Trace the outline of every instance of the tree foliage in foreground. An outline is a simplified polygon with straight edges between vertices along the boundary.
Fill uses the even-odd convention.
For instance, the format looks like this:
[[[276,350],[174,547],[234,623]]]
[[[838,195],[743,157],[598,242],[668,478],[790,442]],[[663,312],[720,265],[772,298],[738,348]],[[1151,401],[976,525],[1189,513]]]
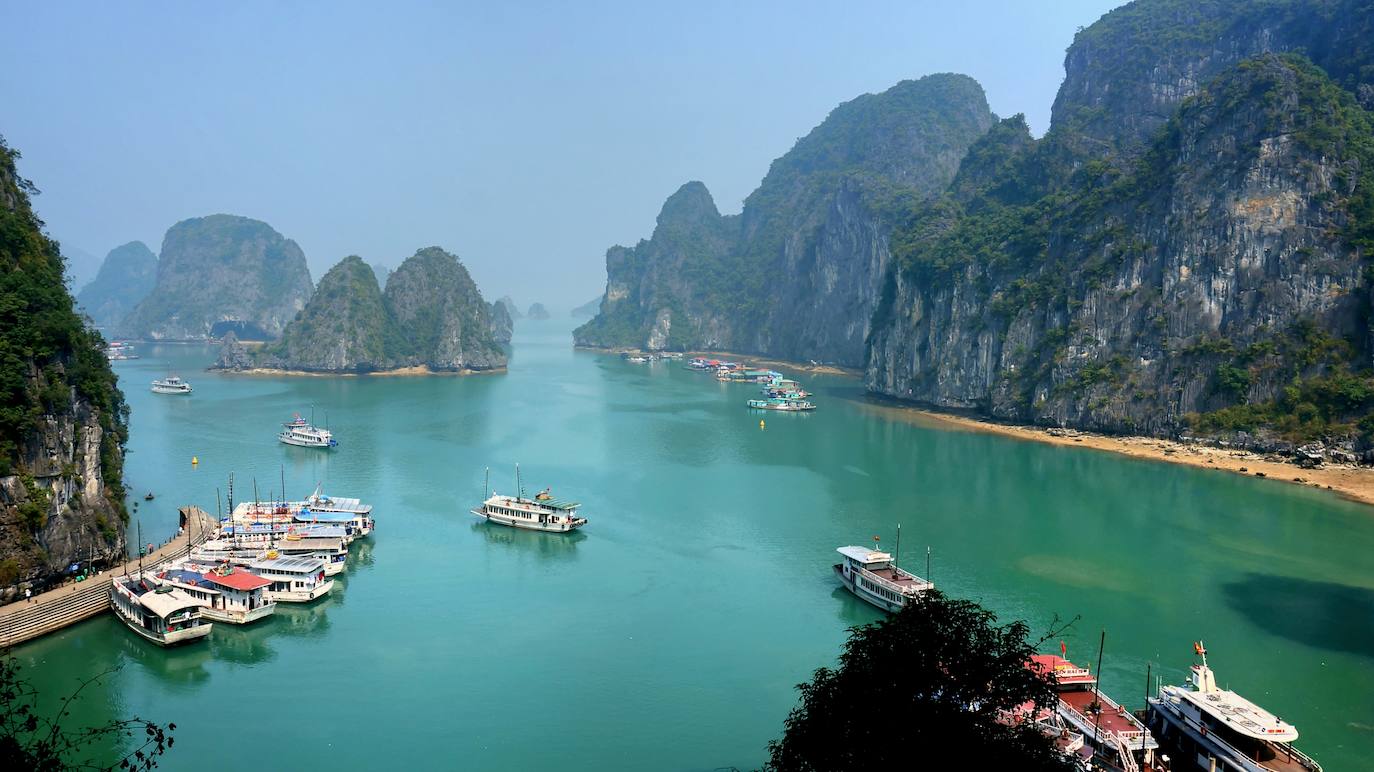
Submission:
[[[86,687],[115,672],[110,670],[81,683],[73,693],[61,701],[54,716],[42,716],[38,710],[36,690],[20,676],[20,666],[11,656],[0,657],[0,769],[40,772],[65,772],[69,770],[151,770],[157,766],[157,759],[173,746],[175,724],[160,725],[140,718],[116,719],[99,726],[78,728],[63,725],[71,717],[70,708]],[[124,755],[111,758],[107,750],[112,744],[125,749]]]
[[[1024,621],[997,626],[995,614],[970,601],[951,599],[934,590],[889,619],[852,629],[835,668],[818,668],[811,682],[798,685],[802,702],[786,718],[783,737],[770,743],[770,759],[764,769],[779,771],[966,768],[971,769],[1071,770],[1070,761],[1055,750],[1050,740],[1028,725],[1010,726],[998,718],[1030,702],[1041,708],[1054,705],[1056,696],[1048,676],[1025,666],[1035,649]]]

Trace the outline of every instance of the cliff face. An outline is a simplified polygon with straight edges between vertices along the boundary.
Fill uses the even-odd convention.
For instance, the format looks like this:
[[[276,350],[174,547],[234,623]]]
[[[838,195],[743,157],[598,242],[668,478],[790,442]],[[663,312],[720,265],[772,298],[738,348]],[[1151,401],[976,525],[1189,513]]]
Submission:
[[[98,328],[113,329],[151,292],[156,282],[158,259],[142,241],[133,241],[111,250],[103,261],[95,278],[78,293],[77,302],[80,310],[89,315]]]
[[[0,319],[0,591],[6,601],[14,596],[16,582],[46,583],[73,562],[111,561],[124,555],[122,463],[122,445],[126,435],[126,408],[104,353],[100,336],[84,328],[63,281],[63,263],[57,244],[45,236],[29,204],[30,186],[16,174],[13,151],[0,144],[0,300],[6,311]]]
[[[286,327],[281,340],[252,353],[236,340],[226,336],[216,369],[239,370],[261,367],[319,372],[362,373],[421,366],[437,371],[485,370],[505,367],[506,357],[500,345],[510,340],[510,318],[498,304],[488,305],[458,259],[436,247],[422,249],[391,273],[383,294],[370,267],[358,256],[348,257],[327,272],[305,309]]]
[[[182,221],[168,230],[163,243],[156,286],[120,326],[122,335],[159,340],[200,340],[233,330],[243,337],[275,339],[305,305],[313,290],[304,254],[296,244],[260,221],[229,215],[214,215]]]
[[[512,321],[517,321],[523,318],[522,312],[520,311],[511,297],[507,295],[496,301],[496,304],[504,306],[508,315]]]
[[[526,316],[533,320],[546,320],[550,318],[550,315],[546,308],[540,303],[536,302],[531,305],[528,310]]]
[[[1235,60],[1242,39],[1262,47],[1284,37],[1252,20],[1227,27],[1246,30],[1197,62],[1165,46],[1163,63],[1140,81],[1113,81],[1096,98],[1088,84],[1105,84],[1106,52],[1093,47],[1068,52],[1071,73],[1056,105],[1057,124],[1040,144],[1010,132],[993,132],[969,159],[1002,159],[985,169],[966,161],[970,178],[902,233],[903,247],[875,323],[865,377],[872,391],[946,407],[969,408],[1016,420],[1126,432],[1171,433],[1194,421],[1188,415],[1300,400],[1304,381],[1367,366],[1370,347],[1365,257],[1370,244],[1371,194],[1361,172],[1374,164],[1374,120],[1320,68],[1298,56]],[[1099,146],[1126,150],[1129,161],[1120,154],[1076,160],[1077,170],[1060,180],[1025,182],[1029,171],[1051,168],[1066,146],[1081,154]],[[1236,61],[1200,88],[1159,88],[1184,73],[1209,73],[1218,60]],[[1078,101],[1104,108],[1092,122],[1063,115]],[[1176,3],[1137,3],[1130,15],[1157,4],[1172,13]],[[1333,426],[1348,415],[1331,414],[1321,419]]]
[[[510,343],[513,335],[513,321],[506,305],[500,301],[489,304],[489,329],[492,339],[499,344],[505,345]]]
[[[865,336],[889,260],[887,216],[896,201],[926,198],[948,185],[970,144],[989,128],[994,120],[979,84],[963,75],[932,75],[845,103],[774,164],[739,216],[721,216],[704,184],[688,183],[665,202],[652,238],[631,248],[613,247],[607,254],[608,287],[597,317],[573,333],[579,346],[724,349],[790,358],[812,358],[852,365],[863,362]]]

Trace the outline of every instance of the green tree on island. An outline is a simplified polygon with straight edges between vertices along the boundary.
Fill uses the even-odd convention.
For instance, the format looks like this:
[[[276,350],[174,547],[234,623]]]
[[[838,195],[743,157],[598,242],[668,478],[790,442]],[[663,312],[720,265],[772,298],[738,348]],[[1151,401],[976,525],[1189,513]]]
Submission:
[[[781,772],[904,769],[975,769],[1070,770],[1076,768],[1052,746],[1052,741],[1028,724],[1012,726],[999,719],[1029,702],[1040,708],[1055,705],[1056,695],[1049,676],[1026,666],[1037,645],[1028,640],[1029,628],[1023,621],[997,626],[995,614],[970,601],[952,599],[932,590],[891,618],[852,629],[840,655],[838,668],[818,668],[811,682],[798,685],[802,702],[786,718],[783,737],[770,743],[766,769]]]
[[[71,716],[70,709],[86,687],[115,672],[111,670],[82,682],[73,693],[64,698],[51,716],[40,715],[38,704],[38,693],[20,674],[20,665],[7,654],[0,657],[0,769],[40,772],[65,772],[69,770],[149,770],[157,767],[157,760],[173,746],[175,723],[161,725],[141,718],[115,719],[99,726],[74,728],[63,724]],[[119,750],[110,751],[112,745]]]

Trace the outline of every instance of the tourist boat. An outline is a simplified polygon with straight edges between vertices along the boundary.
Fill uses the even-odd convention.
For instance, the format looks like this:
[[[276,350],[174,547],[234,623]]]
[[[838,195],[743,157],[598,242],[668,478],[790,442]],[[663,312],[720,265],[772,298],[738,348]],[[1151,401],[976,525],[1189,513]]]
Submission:
[[[845,559],[832,567],[846,588],[860,598],[885,611],[897,612],[912,599],[934,587],[933,583],[897,567],[891,554],[861,546],[844,546],[836,549]]]
[[[633,363],[647,363],[653,361],[652,356],[638,355],[633,355],[625,357],[626,361]]]
[[[333,587],[334,580],[327,578],[323,561],[316,558],[284,556],[274,550],[268,550],[262,558],[248,562],[245,567],[249,571],[271,581],[265,592],[266,596],[278,602],[306,603],[327,595]]]
[[[516,496],[503,496],[493,491],[480,507],[470,510],[473,514],[499,524],[532,530],[563,533],[570,532],[585,525],[588,520],[578,515],[580,503],[555,499],[551,494],[551,489],[546,488],[531,499],[524,497],[522,485],[516,484],[520,494]],[[517,465],[517,481],[520,472]]]
[[[816,409],[815,404],[803,399],[774,398],[746,400],[748,408],[786,412],[802,412]]]
[[[210,565],[187,561],[159,572],[156,579],[185,592],[202,604],[202,615],[217,622],[233,624],[247,624],[272,615],[275,611],[275,601],[266,596],[264,589],[270,585],[270,581],[226,562]]]
[[[314,522],[346,524],[360,536],[368,536],[376,524],[371,516],[372,505],[362,503],[359,498],[329,496],[322,493],[322,486],[318,485],[316,489],[296,507],[294,517],[297,522]]]
[[[112,342],[106,347],[105,351],[107,358],[111,361],[117,361],[138,359],[139,357],[134,351],[132,346],[124,342]]]
[[[201,639],[210,633],[213,624],[203,620],[201,602],[179,589],[139,577],[112,577],[111,594],[111,606],[115,613],[126,626],[147,640],[161,646],[171,646]]]
[[[338,444],[329,430],[313,426],[297,413],[292,421],[283,424],[283,430],[278,436],[279,441],[285,444],[303,447],[324,448],[333,448]]]
[[[348,554],[346,534],[343,528],[334,527],[331,531],[325,532],[317,531],[309,533],[290,531],[270,548],[287,557],[311,557],[319,559],[323,564],[325,576],[336,576],[344,571]]]
[[[1052,713],[1038,717],[1040,726],[1048,733],[1054,731],[1082,734],[1085,744],[1079,752],[1080,757],[1089,760],[1092,768],[1111,770],[1115,772],[1159,772],[1165,768],[1163,758],[1155,758],[1160,745],[1140,720],[1126,709],[1101,692],[1096,678],[1087,668],[1080,668],[1061,656],[1044,654],[1032,655],[1030,666],[1052,676],[1058,696],[1058,703]]]
[[[177,376],[168,376],[166,378],[152,381],[151,392],[162,394],[189,394],[193,390],[190,384]]]
[[[1190,667],[1189,686],[1161,686],[1156,697],[1149,700],[1149,722],[1164,743],[1179,758],[1195,761],[1197,768],[1219,772],[1320,772],[1321,765],[1292,746],[1299,734],[1296,728],[1236,693],[1218,688],[1213,672],[1208,666],[1205,648],[1200,640],[1193,645],[1200,662]]]

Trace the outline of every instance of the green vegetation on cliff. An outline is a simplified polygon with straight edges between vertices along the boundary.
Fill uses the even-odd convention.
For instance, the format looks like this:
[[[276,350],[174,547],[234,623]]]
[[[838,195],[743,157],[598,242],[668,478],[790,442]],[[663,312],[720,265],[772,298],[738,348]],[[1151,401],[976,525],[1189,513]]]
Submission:
[[[63,261],[57,244],[43,233],[43,225],[33,212],[28,198],[35,189],[17,174],[15,161],[19,154],[0,141],[0,477],[23,467],[22,451],[42,427],[46,416],[66,415],[86,405],[93,410],[103,433],[101,444],[101,467],[111,504],[123,513],[121,446],[126,437],[126,407],[105,354],[102,337],[85,328],[63,281]],[[73,389],[79,405],[71,401]]]

